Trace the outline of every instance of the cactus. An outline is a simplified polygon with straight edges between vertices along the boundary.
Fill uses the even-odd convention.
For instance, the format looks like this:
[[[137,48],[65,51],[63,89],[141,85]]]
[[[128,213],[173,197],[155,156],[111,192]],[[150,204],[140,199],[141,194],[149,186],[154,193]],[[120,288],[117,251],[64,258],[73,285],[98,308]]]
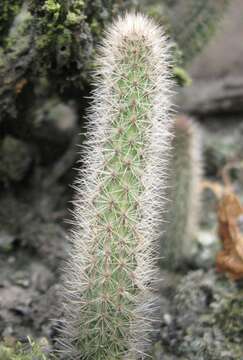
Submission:
[[[169,116],[170,101],[169,50],[163,31],[145,16],[138,14],[127,14],[116,21],[107,32],[97,63],[97,69],[94,79],[95,90],[87,128],[88,136],[84,152],[84,163],[76,183],[77,196],[75,202],[72,238],[72,247],[69,263],[66,270],[65,293],[65,322],[63,328],[62,347],[66,358],[99,360],[140,359],[146,358],[149,346],[150,333],[153,329],[154,312],[158,303],[158,296],[155,291],[157,283],[157,268],[156,249],[159,245],[157,234],[163,205],[164,188],[166,181],[167,156],[170,146],[172,121]]]
[[[168,210],[165,215],[166,227],[165,231],[162,237],[161,246],[161,264],[162,268],[166,267],[171,269],[175,269],[185,261],[190,259],[195,249],[195,236],[198,226],[198,217],[200,205],[200,183],[202,171],[201,149],[200,130],[193,120],[184,116],[180,116],[175,120],[174,136],[172,144],[173,148],[172,155],[171,164],[170,185],[168,197]]]
[[[194,56],[200,52],[204,46],[215,32],[219,21],[230,2],[230,0],[164,0],[165,5],[167,5],[169,10],[169,15],[172,35],[182,51],[183,51],[183,62],[186,63],[190,62]],[[177,20],[181,18],[181,22]]]

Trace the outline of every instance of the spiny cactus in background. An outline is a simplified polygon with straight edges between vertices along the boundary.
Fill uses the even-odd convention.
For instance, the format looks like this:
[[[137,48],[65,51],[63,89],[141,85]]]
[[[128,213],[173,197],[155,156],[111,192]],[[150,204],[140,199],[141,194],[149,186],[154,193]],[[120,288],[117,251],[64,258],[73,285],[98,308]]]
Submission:
[[[165,226],[165,231],[162,237],[161,246],[161,264],[162,268],[166,267],[172,269],[174,269],[184,261],[190,257],[195,249],[194,242],[198,224],[198,218],[200,203],[200,184],[202,169],[200,131],[197,125],[190,119],[184,116],[180,116],[176,119],[174,131],[174,136],[172,144],[173,147],[170,170],[170,185],[168,197],[168,210],[165,216],[166,223]]]
[[[172,122],[168,116],[169,104],[169,92],[168,45],[162,30],[146,17],[138,14],[128,14],[116,21],[108,31],[100,51],[94,82],[93,102],[88,127],[88,138],[84,153],[84,166],[80,173],[76,185],[77,195],[74,212],[74,227],[72,235],[72,250],[66,274],[65,305],[66,321],[64,325],[63,348],[66,358],[100,360],[145,359],[152,329],[153,313],[157,303],[157,297],[153,291],[157,282],[156,255],[158,250],[157,232],[162,210],[167,162],[171,137],[170,130]]]
[[[182,59],[185,64],[192,60],[196,54],[200,52],[204,46],[215,32],[219,21],[230,2],[230,0],[164,0],[164,2],[168,7],[169,20],[171,28],[171,33],[179,47],[183,52]]]

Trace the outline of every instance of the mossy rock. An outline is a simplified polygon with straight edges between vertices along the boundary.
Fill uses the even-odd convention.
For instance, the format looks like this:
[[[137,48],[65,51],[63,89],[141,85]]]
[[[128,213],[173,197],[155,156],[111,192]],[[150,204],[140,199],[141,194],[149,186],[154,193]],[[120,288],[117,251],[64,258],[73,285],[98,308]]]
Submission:
[[[7,33],[12,21],[14,17],[18,12],[23,2],[23,0],[1,0],[0,5],[0,45],[2,45],[2,42],[4,37]]]
[[[200,360],[243,360],[243,354],[242,338],[243,334],[243,291],[238,289],[237,285],[211,270],[206,272],[200,270],[191,272],[186,276],[184,276],[175,291],[176,295],[171,302],[171,321],[168,325],[164,320],[161,331],[162,337],[162,352],[175,356],[175,359]]]
[[[90,82],[90,71],[93,66],[93,57],[95,45],[100,38],[105,24],[119,11],[119,0],[75,0],[71,1],[51,0],[30,1],[26,2],[14,0],[8,2],[3,0],[4,12],[0,13],[0,31],[3,26],[5,30],[2,40],[2,45],[0,51],[0,76],[3,85],[0,90],[0,98],[1,120],[7,119],[9,125],[9,119],[19,118],[23,122],[29,121],[23,117],[30,106],[39,107],[38,99],[43,98],[49,98],[49,93],[57,95],[65,93],[68,99],[80,97],[80,92],[84,90]],[[12,2],[17,8],[13,11],[8,10]],[[46,83],[43,88],[42,79],[46,79]],[[1,21],[5,15],[6,21]]]

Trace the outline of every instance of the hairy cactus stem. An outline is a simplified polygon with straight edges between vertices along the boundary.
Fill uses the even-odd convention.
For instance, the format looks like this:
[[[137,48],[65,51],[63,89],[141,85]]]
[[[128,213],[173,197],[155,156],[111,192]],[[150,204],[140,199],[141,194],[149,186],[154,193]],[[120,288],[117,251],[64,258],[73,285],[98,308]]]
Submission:
[[[66,270],[65,295],[65,309],[66,317],[63,340],[66,357],[73,359],[111,360],[128,359],[144,359],[148,351],[149,340],[153,325],[153,315],[157,299],[154,291],[157,280],[157,274],[155,254],[158,250],[157,232],[161,219],[168,156],[171,139],[171,120],[169,116],[170,102],[169,50],[166,38],[161,29],[145,16],[137,14],[128,14],[117,19],[108,30],[100,50],[94,81],[93,101],[89,115],[87,141],[84,150],[84,165],[80,171],[76,184],[77,194],[75,202],[74,219],[75,224],[72,234],[72,249],[68,266]]]
[[[161,253],[164,258],[161,261],[161,267],[168,267],[171,269],[175,269],[186,261],[189,261],[193,254],[196,245],[195,238],[198,228],[200,204],[200,190],[202,174],[201,133],[199,126],[193,120],[184,115],[180,115],[175,119],[174,136],[172,143],[173,148],[170,169],[170,184],[168,196],[168,209],[165,215],[166,221],[165,231],[161,243]]]

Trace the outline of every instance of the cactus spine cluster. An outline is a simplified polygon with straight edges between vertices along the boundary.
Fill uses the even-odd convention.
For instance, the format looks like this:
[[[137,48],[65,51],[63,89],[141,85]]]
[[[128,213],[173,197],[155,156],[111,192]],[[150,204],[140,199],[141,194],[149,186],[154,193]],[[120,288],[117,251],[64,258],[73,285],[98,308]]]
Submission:
[[[65,358],[101,360],[144,359],[152,327],[154,307],[158,297],[153,293],[157,280],[157,233],[161,219],[167,162],[171,139],[171,121],[168,113],[170,108],[169,93],[170,86],[168,59],[169,49],[163,31],[147,18],[138,14],[128,14],[118,19],[108,30],[104,42],[100,49],[94,81],[93,103],[91,107],[88,125],[88,137],[84,152],[84,163],[76,185],[77,195],[74,212],[74,225],[72,237],[72,249],[66,274],[65,305],[66,319],[63,338]]]
[[[173,148],[171,160],[170,173],[170,184],[168,198],[168,210],[165,215],[165,231],[162,238],[161,245],[161,264],[162,268],[166,267],[171,269],[175,269],[182,264],[185,260],[189,260],[195,249],[195,236],[198,229],[200,202],[200,184],[202,172],[201,147],[201,141],[200,130],[197,124],[191,119],[182,115],[176,118],[174,130],[174,137],[172,143]]]

